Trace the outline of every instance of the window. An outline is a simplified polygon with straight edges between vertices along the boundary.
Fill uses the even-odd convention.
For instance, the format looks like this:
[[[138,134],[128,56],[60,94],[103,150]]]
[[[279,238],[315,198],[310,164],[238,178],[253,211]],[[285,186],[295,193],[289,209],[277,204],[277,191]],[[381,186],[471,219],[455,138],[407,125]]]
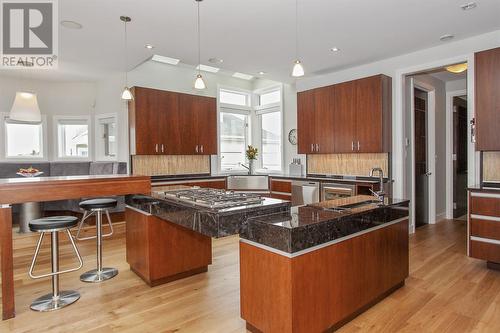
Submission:
[[[6,143],[5,150],[6,148],[5,154],[7,158],[29,159],[34,158],[44,158],[43,145],[43,124],[31,124],[12,122],[5,120],[5,139]]]
[[[56,117],[57,131],[57,149],[59,158],[89,158],[89,118],[60,118]]]
[[[261,152],[262,166],[263,169],[276,170],[282,170],[282,139],[281,112],[278,111],[260,114],[261,132],[261,142],[262,148]]]
[[[96,146],[97,160],[116,160],[117,156],[117,120],[116,115],[97,115],[96,118]]]
[[[277,90],[269,91],[270,92],[261,93],[259,96],[259,106],[264,106],[279,103],[281,102],[281,92],[278,88]]]
[[[238,169],[242,169],[241,164],[245,164],[245,152],[247,145],[247,133],[248,115],[229,112],[220,112],[220,150],[221,170],[225,171]]]
[[[219,94],[219,102],[222,104],[228,104],[242,106],[249,106],[249,94],[245,92],[233,91],[232,90],[220,89]]]

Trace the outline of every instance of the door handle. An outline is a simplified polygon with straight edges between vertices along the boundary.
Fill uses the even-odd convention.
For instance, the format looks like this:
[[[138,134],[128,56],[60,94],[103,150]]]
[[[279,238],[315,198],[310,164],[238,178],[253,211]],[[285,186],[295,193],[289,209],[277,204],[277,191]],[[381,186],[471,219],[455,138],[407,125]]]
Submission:
[[[195,150],[197,154],[199,152],[198,145],[196,145]]]
[[[164,153],[164,144],[161,144],[161,152]]]
[[[200,150],[202,154],[204,149],[203,146],[203,145],[201,145]]]
[[[359,152],[360,148],[360,143],[358,140],[357,145],[357,149]]]
[[[311,144],[311,152],[314,152],[314,144]]]
[[[158,143],[157,145],[156,143],[155,148],[156,153],[158,153]]]
[[[319,144],[316,144],[316,151],[319,152],[320,151],[320,147]]]
[[[354,151],[354,141],[352,141],[351,144],[351,150]]]
[[[425,176],[431,176],[432,174],[432,172],[427,172],[426,171]]]

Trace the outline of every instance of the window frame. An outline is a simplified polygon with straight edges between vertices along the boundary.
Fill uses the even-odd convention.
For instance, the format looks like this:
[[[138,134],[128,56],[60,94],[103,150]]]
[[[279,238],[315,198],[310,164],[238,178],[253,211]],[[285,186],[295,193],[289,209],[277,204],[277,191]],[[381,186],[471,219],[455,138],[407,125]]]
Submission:
[[[9,113],[0,113],[1,120],[0,133],[0,137],[4,139],[4,144],[0,146],[0,160],[8,162],[18,163],[41,162],[49,162],[49,153],[47,135],[47,116],[42,114],[42,120],[41,124],[42,128],[41,146],[42,156],[40,157],[22,157],[22,158],[11,156],[7,156],[8,143],[7,134],[7,130],[6,126]]]
[[[95,144],[95,159],[97,162],[102,161],[118,161],[119,148],[118,144],[120,136],[119,133],[119,122],[117,113],[107,113],[103,114],[99,114],[95,115],[94,123],[95,129],[95,136],[94,140]],[[117,149],[116,156],[114,157],[105,156],[104,151],[104,147],[101,141],[101,120],[109,118],[114,118],[116,125],[116,135]]]
[[[77,115],[73,116],[65,115],[54,115],[53,118],[53,123],[54,153],[54,161],[92,161],[93,159],[94,146],[92,121],[91,120],[91,116],[87,115]],[[77,157],[59,156],[59,131],[58,126],[60,122],[65,120],[70,121],[85,121],[88,127],[88,155],[85,157]]]

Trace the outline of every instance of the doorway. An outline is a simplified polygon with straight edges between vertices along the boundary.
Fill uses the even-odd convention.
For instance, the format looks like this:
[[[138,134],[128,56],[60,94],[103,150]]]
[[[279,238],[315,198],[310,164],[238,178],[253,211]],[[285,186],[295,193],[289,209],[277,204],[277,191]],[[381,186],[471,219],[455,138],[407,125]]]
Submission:
[[[414,164],[415,204],[415,227],[417,228],[429,223],[429,205],[427,199],[429,195],[429,176],[431,175],[428,169],[428,121],[428,93],[416,87],[414,89],[413,107],[414,117],[414,135],[413,139],[414,145]]]
[[[453,162],[453,218],[456,219],[463,217],[467,212],[467,188],[468,166],[467,157],[468,151],[467,136],[468,132],[467,109],[467,98],[466,94],[461,96],[453,96],[452,106],[453,112],[453,154],[452,158]]]

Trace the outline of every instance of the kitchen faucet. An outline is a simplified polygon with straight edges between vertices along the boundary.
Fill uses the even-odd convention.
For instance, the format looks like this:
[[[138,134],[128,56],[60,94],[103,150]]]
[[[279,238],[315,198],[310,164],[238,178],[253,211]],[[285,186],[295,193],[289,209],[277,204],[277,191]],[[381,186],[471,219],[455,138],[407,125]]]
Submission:
[[[374,177],[374,173],[377,172],[379,173],[379,191],[374,192],[371,188],[370,191],[379,201],[384,202],[385,193],[383,189],[383,170],[379,167],[374,167],[376,168],[372,168],[370,172],[370,177]]]
[[[249,167],[244,164],[242,164],[241,162],[238,164],[248,170],[248,174],[250,175],[250,167]]]

